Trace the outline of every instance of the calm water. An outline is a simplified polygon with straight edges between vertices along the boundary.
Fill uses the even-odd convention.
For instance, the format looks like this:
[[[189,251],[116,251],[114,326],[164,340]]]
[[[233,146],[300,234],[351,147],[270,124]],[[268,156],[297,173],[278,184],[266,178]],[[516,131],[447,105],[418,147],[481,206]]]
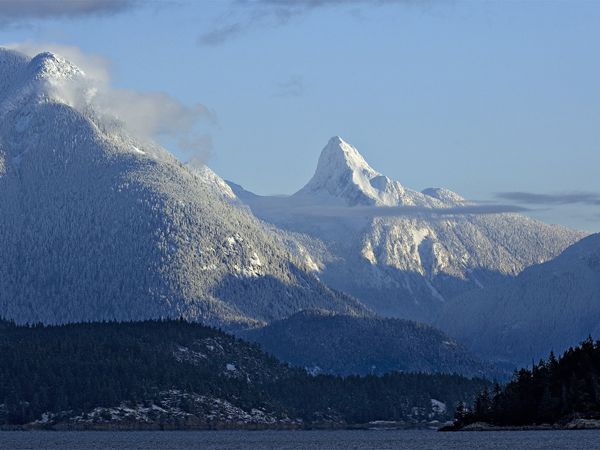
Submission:
[[[308,450],[318,449],[335,450],[372,449],[413,449],[417,450],[434,449],[524,449],[531,450],[552,449],[587,450],[600,449],[600,430],[584,431],[549,431],[439,433],[431,431],[263,431],[248,432],[240,431],[198,432],[0,432],[0,449],[7,449],[171,449],[204,449],[208,450],[225,449]]]

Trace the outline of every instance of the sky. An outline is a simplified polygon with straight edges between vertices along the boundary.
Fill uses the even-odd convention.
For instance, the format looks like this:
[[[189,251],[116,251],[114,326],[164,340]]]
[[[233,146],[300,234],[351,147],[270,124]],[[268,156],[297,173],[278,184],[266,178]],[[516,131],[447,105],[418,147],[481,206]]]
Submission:
[[[339,135],[358,149],[373,168],[411,188],[445,187],[475,201],[519,205],[533,217],[587,231],[600,230],[600,1],[300,0],[139,1],[113,0],[65,1],[37,0],[4,0],[0,2],[0,43],[32,52],[48,48],[73,59],[113,87],[126,104],[141,105],[126,112],[145,110],[145,114],[137,123],[183,161],[202,160],[223,177],[259,194],[290,194],[301,188],[313,174],[320,151],[332,136]]]

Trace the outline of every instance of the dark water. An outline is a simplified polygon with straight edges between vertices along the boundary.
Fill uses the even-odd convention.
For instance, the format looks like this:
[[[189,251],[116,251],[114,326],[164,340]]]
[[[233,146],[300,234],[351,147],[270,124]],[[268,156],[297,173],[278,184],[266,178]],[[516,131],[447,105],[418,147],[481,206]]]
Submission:
[[[0,449],[164,449],[204,449],[208,450],[225,449],[308,450],[318,449],[335,450],[376,449],[412,449],[416,450],[435,449],[513,449],[542,450],[552,449],[587,450],[600,449],[600,430],[583,431],[541,431],[440,433],[432,431],[257,431],[253,432],[235,431],[203,432],[0,432]]]

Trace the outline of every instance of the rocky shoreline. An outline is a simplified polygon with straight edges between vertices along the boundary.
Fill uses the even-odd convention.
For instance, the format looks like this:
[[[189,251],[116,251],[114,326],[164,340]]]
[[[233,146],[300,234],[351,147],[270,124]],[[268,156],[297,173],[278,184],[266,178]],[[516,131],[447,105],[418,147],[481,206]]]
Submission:
[[[105,431],[216,430],[326,430],[343,429],[366,430],[438,429],[443,423],[433,418],[416,418],[403,421],[373,421],[365,423],[348,423],[334,413],[322,414],[314,420],[308,421],[278,412],[255,408],[246,410],[224,399],[211,396],[192,394],[173,389],[161,392],[159,400],[132,404],[127,402],[111,407],[97,407],[84,413],[74,411],[48,412],[44,413],[35,421],[18,425],[0,425],[0,431],[18,431],[39,430],[62,431]],[[0,404],[0,416],[7,413]]]
[[[139,422],[108,422],[86,423],[60,422],[44,424],[32,423],[21,425],[8,425],[0,426],[0,431],[113,431],[233,431],[253,431],[328,430],[411,430],[418,429],[435,431],[439,429],[440,422],[415,423],[399,422],[384,422],[379,421],[359,424],[335,423],[331,422],[313,423],[240,423],[226,422],[208,423],[192,420],[166,423],[153,422],[149,423]]]
[[[593,430],[600,429],[600,420],[593,419],[576,418],[563,423],[517,426],[498,426],[483,422],[477,422],[464,426],[458,426],[454,423],[443,426],[438,431],[446,432],[450,431],[474,431],[478,432],[483,431],[529,431],[566,430]]]

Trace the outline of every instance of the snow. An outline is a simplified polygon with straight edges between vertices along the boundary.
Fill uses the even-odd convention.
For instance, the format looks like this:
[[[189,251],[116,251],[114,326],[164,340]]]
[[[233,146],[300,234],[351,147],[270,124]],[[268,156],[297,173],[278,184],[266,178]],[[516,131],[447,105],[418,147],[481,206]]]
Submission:
[[[320,203],[332,203],[332,199],[338,199],[348,206],[363,204],[390,205],[397,204],[397,200],[404,190],[400,184],[392,181],[373,169],[369,165],[357,149],[346,142],[338,136],[330,139],[320,156],[315,174],[305,187],[296,193],[295,197],[301,198],[306,196],[320,198]]]
[[[343,213],[356,207],[413,206],[444,208],[460,198],[444,189],[413,191],[373,169],[357,149],[339,137],[332,138],[323,150],[315,174],[305,187],[291,197],[260,197],[229,184],[205,166],[186,167],[158,145],[136,142],[122,123],[99,123],[94,109],[73,108],[73,95],[94,91],[83,72],[60,57],[46,53],[32,59],[0,49],[0,198],[0,252],[3,256],[0,289],[8,300],[0,307],[0,314],[20,322],[43,321],[53,323],[87,320],[129,319],[179,315],[217,325],[248,320],[271,321],[308,308],[321,307],[343,311],[363,311],[323,287],[321,283],[355,296],[381,313],[425,320],[435,317],[443,299],[478,285],[469,275],[474,272],[514,275],[528,265],[551,258],[582,235],[513,215],[458,217],[446,220],[428,217],[323,217],[306,212],[338,206]],[[48,266],[68,276],[47,296]],[[247,289],[244,278],[262,279],[269,288]],[[461,281],[447,290],[440,280]],[[239,299],[242,286],[248,298]],[[488,277],[481,276],[480,285],[488,283]],[[16,282],[10,273],[23,274]],[[112,280],[99,287],[98,280]],[[319,280],[307,271],[318,272]]]
[[[123,423],[150,424],[158,422],[162,423],[175,421],[182,423],[188,421],[196,423],[233,424],[273,424],[280,423],[301,425],[301,419],[294,419],[256,408],[247,411],[227,400],[221,398],[184,392],[175,389],[167,391],[162,391],[159,395],[159,405],[153,403],[149,405],[125,403],[111,407],[97,407],[84,414],[77,415],[72,412],[65,411],[58,415],[44,413],[36,423],[43,424],[54,423],[59,415],[62,421],[73,424],[116,424]],[[186,405],[185,409],[181,406]]]
[[[259,266],[259,267],[263,265],[259,257],[256,252],[253,252],[250,257],[250,264],[253,266]]]
[[[131,147],[134,152],[140,154],[144,155],[147,153],[143,151],[138,148],[137,146],[133,145]]]
[[[219,176],[207,166],[205,165],[198,166],[198,164],[188,164],[188,168],[196,175],[201,182],[213,192],[218,194],[230,201],[236,200],[236,196],[230,186]]]
[[[356,306],[323,287],[315,277],[303,271],[303,261],[295,257],[284,242],[283,233],[260,221],[238,202],[231,188],[207,167],[188,168],[157,144],[133,137],[124,122],[105,120],[105,109],[96,102],[85,102],[85,95],[104,88],[67,61],[48,52],[32,58],[0,49],[0,254],[0,289],[9,300],[0,304],[0,315],[21,323],[36,321],[51,323],[106,320],[133,320],[180,316],[217,326],[275,320],[315,306],[343,311]],[[260,289],[247,289],[242,299],[239,294],[244,278],[267,279]],[[48,266],[53,268],[60,280],[48,296]],[[16,281],[9,273],[21,273]]]
[[[550,258],[581,237],[580,233],[541,223],[516,214],[478,215],[458,215],[443,219],[426,211],[471,204],[461,196],[445,188],[430,188],[420,192],[408,188],[373,169],[355,147],[337,136],[332,138],[322,150],[314,175],[303,188],[289,197],[259,196],[230,183],[237,198],[248,205],[259,218],[289,232],[301,234],[319,243],[306,249],[325,247],[325,251],[310,251],[300,256],[312,267],[319,267],[319,278],[333,288],[353,295],[381,314],[428,321],[437,317],[447,299],[472,289],[484,287],[490,280],[476,275],[482,272],[513,276],[528,266]],[[418,216],[358,217],[356,213],[361,208],[395,207],[414,206],[425,212]]]
[[[447,407],[445,403],[435,399],[431,399],[431,405],[432,411],[436,414],[445,414],[447,410]]]
[[[452,199],[461,197],[445,189],[443,197],[438,198],[405,188],[400,182],[392,180],[371,167],[357,149],[338,136],[331,138],[320,155],[316,170],[310,181],[292,197],[299,201],[309,198],[315,203],[326,205],[340,204],[348,206],[368,205],[379,206],[450,206],[455,203]]]

